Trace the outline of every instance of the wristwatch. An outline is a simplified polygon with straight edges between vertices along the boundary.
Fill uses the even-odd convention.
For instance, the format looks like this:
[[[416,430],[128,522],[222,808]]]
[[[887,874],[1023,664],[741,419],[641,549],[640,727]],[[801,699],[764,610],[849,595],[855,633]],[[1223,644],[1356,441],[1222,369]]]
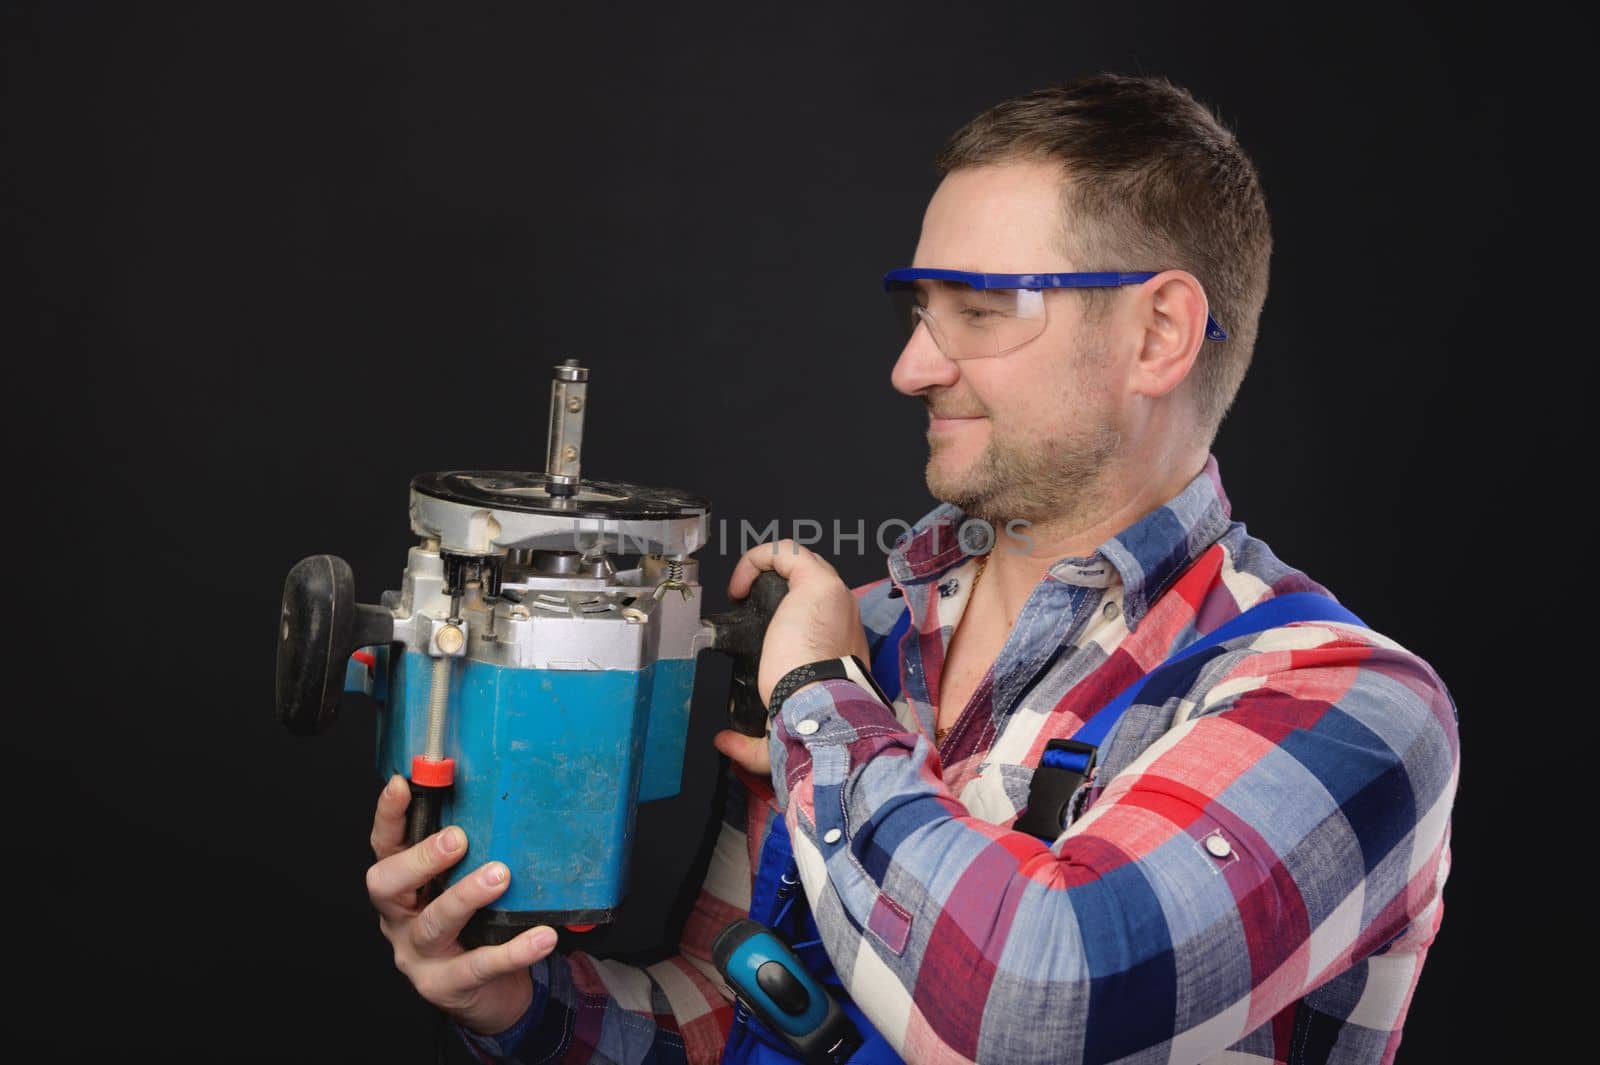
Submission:
[[[892,708],[891,704],[863,662],[857,656],[852,655],[834,659],[826,659],[800,666],[786,673],[774,686],[768,706],[769,716],[776,715],[780,710],[784,700],[805,685],[815,681],[831,679],[847,679],[870,691],[883,706]]]

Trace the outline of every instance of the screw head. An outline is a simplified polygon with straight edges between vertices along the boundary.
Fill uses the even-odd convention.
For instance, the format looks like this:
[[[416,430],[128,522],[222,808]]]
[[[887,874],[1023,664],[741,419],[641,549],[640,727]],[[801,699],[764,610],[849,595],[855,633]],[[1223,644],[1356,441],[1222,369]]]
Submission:
[[[454,654],[462,649],[466,636],[458,626],[452,625],[446,625],[439,630],[435,637],[435,641],[440,650],[447,654]]]

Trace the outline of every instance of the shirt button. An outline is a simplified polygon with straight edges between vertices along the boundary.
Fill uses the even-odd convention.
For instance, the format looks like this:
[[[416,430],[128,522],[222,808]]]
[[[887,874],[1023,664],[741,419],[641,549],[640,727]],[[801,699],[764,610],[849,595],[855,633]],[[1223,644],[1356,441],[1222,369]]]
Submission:
[[[1118,603],[1114,600],[1106,603],[1103,609],[1103,616],[1109,620],[1114,620],[1120,615],[1121,609]]]
[[[796,732],[802,735],[807,736],[815,734],[819,729],[819,723],[813,719],[804,719],[796,725]]]
[[[837,828],[832,828],[827,831],[823,837],[824,842],[831,844],[837,843],[842,837],[842,831]]]
[[[1231,855],[1232,851],[1230,846],[1226,839],[1219,834],[1212,834],[1205,839],[1205,847],[1210,854],[1218,858],[1225,858]]]

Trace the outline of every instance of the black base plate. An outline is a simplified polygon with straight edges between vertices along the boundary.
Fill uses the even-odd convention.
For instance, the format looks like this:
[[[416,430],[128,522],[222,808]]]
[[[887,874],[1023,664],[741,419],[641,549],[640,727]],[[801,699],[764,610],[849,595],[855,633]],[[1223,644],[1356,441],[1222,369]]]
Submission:
[[[526,930],[541,925],[548,925],[560,931],[567,925],[610,924],[615,920],[615,908],[548,911],[513,911],[481,910],[470,919],[459,936],[459,941],[468,949],[483,945],[496,945],[507,942]]]

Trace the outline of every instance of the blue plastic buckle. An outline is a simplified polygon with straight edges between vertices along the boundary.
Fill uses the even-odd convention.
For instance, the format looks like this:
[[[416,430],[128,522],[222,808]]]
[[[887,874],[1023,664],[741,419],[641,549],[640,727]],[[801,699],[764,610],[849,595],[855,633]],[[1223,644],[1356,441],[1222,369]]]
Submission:
[[[1095,762],[1098,746],[1071,739],[1053,739],[1049,741],[1041,759],[1041,765],[1075,772],[1086,778]]]

